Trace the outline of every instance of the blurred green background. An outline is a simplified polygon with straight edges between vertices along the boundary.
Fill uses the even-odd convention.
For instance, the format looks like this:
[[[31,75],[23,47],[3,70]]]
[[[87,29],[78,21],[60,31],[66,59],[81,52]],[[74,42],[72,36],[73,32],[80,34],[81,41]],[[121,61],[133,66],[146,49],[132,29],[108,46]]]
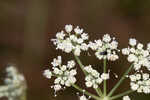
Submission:
[[[53,81],[54,80],[50,81],[44,78],[42,75],[43,70],[50,66],[49,62],[58,55],[63,55],[64,63],[73,57],[67,54],[55,50],[55,48],[49,40],[54,37],[56,32],[64,28],[64,24],[69,24],[78,25],[85,29],[85,32],[88,32],[91,38],[91,40],[100,38],[104,33],[109,33],[116,37],[120,43],[120,47],[124,47],[127,46],[129,37],[133,37],[137,38],[140,42],[145,43],[150,42],[150,0],[0,0],[0,67],[1,71],[9,64],[14,64],[24,73],[27,80],[28,86],[28,100],[78,100],[76,92],[73,88],[69,88],[64,91],[60,92],[56,98],[53,95],[53,90],[49,88]],[[125,58],[121,57],[121,59],[114,63],[109,63],[108,67],[111,67],[114,72],[120,75],[122,74],[128,65]],[[83,63],[86,64],[90,63],[91,64],[99,65],[99,69],[101,69],[101,62],[95,59],[95,57],[86,58],[86,56],[82,55]],[[131,95],[132,100],[150,100],[150,95],[136,94]],[[117,79],[112,78],[109,83],[110,90],[117,81]],[[126,89],[129,85],[125,83],[116,91],[120,92]],[[82,77],[80,83],[83,83],[83,79]]]

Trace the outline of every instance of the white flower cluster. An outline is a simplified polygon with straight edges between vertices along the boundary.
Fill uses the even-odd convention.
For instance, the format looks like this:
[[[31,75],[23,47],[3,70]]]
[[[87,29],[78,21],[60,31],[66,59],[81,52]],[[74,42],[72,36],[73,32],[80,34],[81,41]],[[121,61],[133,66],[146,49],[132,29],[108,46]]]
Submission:
[[[83,32],[83,29],[80,29],[79,26],[78,26],[73,29],[73,26],[71,25],[66,25],[65,27],[65,31],[58,32],[56,35],[56,39],[52,39],[52,40],[54,44],[55,45],[57,46],[56,49],[59,49],[67,53],[73,52],[76,56],[80,56],[81,51],[87,51],[88,49],[88,44],[86,44],[86,39],[87,41],[89,37],[88,34]]]
[[[19,73],[17,69],[15,67],[11,66],[6,69],[7,74],[7,78],[4,80],[5,85],[0,86],[0,98],[3,97],[7,97],[8,99],[9,100],[16,100],[16,98],[18,98],[24,94],[25,91],[26,93],[26,82],[23,75]]]
[[[101,41],[101,39],[97,40],[96,40],[93,42],[89,42],[89,47],[93,50],[97,52],[95,54],[97,58],[101,60],[102,59],[106,59],[112,61],[114,61],[118,59],[120,57],[118,56],[116,51],[120,51],[116,48],[118,48],[118,42],[114,39],[116,38],[111,38],[109,34],[105,34],[102,39]]]
[[[53,66],[53,71],[48,70],[50,69],[45,70],[43,74],[46,78],[51,79],[52,76],[55,76],[56,78],[54,82],[54,85],[51,87],[54,88],[55,92],[56,92],[62,89],[62,88],[69,87],[76,82],[76,80],[75,76],[77,73],[76,69],[74,68],[75,66],[75,62],[73,60],[69,61],[68,61],[67,65],[62,65],[61,62],[62,62],[61,60],[61,56],[58,56],[57,60],[55,57],[54,59],[52,63],[51,63]]]
[[[131,100],[129,96],[123,96],[123,100]]]
[[[148,45],[146,50],[142,47],[144,47],[143,44],[139,43],[137,43],[137,40],[133,38],[132,37],[129,41],[129,45],[131,45],[127,48],[122,49],[122,53],[123,55],[127,55],[128,56],[127,60],[128,58],[128,61],[134,64],[134,68],[136,71],[140,70],[142,66],[145,66],[149,71],[150,69],[150,60],[149,62],[150,58],[150,45]]]
[[[98,88],[99,84],[100,84],[104,81],[102,80],[106,80],[109,79],[109,74],[103,73],[100,77],[100,73],[93,69],[91,65],[87,66],[85,66],[84,69],[88,74],[87,76],[86,74],[85,80],[86,82],[85,83],[87,87],[89,87]]]
[[[144,73],[140,74],[141,73],[137,73],[135,74],[129,76],[129,77],[131,81],[130,85],[132,90],[135,91],[139,92],[137,93],[142,93],[149,94],[150,92],[150,77],[148,73]]]

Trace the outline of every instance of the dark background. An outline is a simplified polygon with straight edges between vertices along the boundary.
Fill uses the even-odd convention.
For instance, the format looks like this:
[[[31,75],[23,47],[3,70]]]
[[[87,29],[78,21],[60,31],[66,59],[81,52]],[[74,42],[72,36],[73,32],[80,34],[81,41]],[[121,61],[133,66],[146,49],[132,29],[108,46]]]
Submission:
[[[76,92],[73,88],[69,88],[63,92],[58,93],[58,97],[54,98],[53,91],[50,87],[53,81],[50,81],[44,78],[42,75],[43,70],[50,67],[49,63],[52,59],[58,55],[63,55],[64,63],[68,60],[73,57],[65,54],[59,51],[56,51],[54,46],[48,41],[54,37],[56,32],[64,28],[64,24],[69,24],[78,25],[85,29],[85,31],[89,33],[90,37],[98,39],[105,33],[109,33],[116,37],[120,43],[120,47],[124,47],[127,46],[129,37],[135,37],[141,42],[145,44],[150,41],[150,0],[0,0],[0,67],[1,73],[8,64],[15,64],[24,74],[27,80],[28,84],[28,100],[78,100]],[[121,60],[117,61],[114,63],[110,63],[114,72],[121,75],[128,66],[127,62],[125,58],[121,57]],[[100,61],[99,61],[94,57],[88,58],[85,56],[83,54],[81,58],[84,62],[84,64],[88,63],[97,65],[102,66]],[[131,94],[132,100],[149,100],[150,96],[147,95]],[[125,82],[118,90],[118,92],[124,91],[129,85]],[[110,88],[116,83],[116,79],[112,78],[109,83]],[[82,78],[80,84],[82,83],[83,79]]]

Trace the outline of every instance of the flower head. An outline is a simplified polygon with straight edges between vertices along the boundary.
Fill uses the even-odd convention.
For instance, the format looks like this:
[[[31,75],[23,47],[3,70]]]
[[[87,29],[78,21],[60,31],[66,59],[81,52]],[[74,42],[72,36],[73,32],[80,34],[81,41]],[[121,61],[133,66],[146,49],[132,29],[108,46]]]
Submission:
[[[101,60],[102,59],[106,59],[112,61],[114,61],[118,59],[120,57],[118,56],[116,51],[120,51],[116,48],[118,48],[118,43],[115,39],[115,38],[112,39],[109,34],[105,34],[102,39],[101,41],[101,39],[97,40],[96,40],[93,42],[89,42],[89,47],[93,50],[97,52],[95,54],[97,58]]]
[[[56,78],[54,81],[54,85],[51,87],[54,88],[55,91],[58,91],[62,89],[62,88],[69,87],[76,82],[76,80],[75,76],[77,73],[76,69],[74,69],[75,65],[75,62],[72,60],[68,61],[68,64],[67,65],[63,65],[59,62],[62,62],[61,59],[57,60],[59,59],[54,58],[53,62],[58,60],[58,62],[57,62],[58,64],[51,64],[53,65],[52,69],[54,70],[52,71],[51,71],[48,69],[45,70],[43,74],[45,77],[49,79],[53,76],[57,77]],[[57,57],[60,58],[62,57],[60,56]],[[56,65],[58,66],[55,66]]]
[[[98,88],[99,84],[101,84],[103,80],[100,76],[100,73],[93,69],[91,65],[87,66],[86,65],[84,69],[88,74],[85,78],[86,83],[85,83],[87,87],[89,87]]]
[[[7,76],[4,81],[4,85],[0,86],[0,98],[3,97],[7,97],[8,99],[9,100],[17,100],[15,99],[21,97],[24,93],[25,91],[26,93],[26,87],[27,89],[26,85],[26,81],[23,75],[19,73],[17,69],[13,66],[10,66],[6,68]]]
[[[141,69],[142,66],[146,67],[149,71],[150,68],[150,60],[149,62],[150,55],[150,51],[149,51],[147,46],[147,49],[142,48],[144,47],[142,43],[137,43],[137,40],[133,39],[130,39],[129,42],[129,47],[127,48],[122,49],[122,53],[123,55],[127,55],[127,57],[128,55],[127,60],[134,65],[134,69],[137,71]]]
[[[54,44],[55,45],[57,46],[56,49],[59,49],[67,53],[69,53],[73,52],[76,56],[80,56],[81,51],[87,51],[88,49],[88,44],[85,42],[87,41],[89,37],[88,38],[88,34],[83,32],[83,29],[80,29],[78,25],[75,29],[74,27],[74,32],[71,30],[73,30],[73,26],[71,25],[66,25],[65,27],[65,31],[58,32],[56,35],[56,39],[52,39],[52,40]]]

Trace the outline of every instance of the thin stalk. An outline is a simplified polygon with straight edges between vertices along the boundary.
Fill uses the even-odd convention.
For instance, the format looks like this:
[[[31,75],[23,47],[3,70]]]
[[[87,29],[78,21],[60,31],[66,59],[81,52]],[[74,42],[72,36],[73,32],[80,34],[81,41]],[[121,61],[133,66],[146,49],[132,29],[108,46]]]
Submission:
[[[121,97],[129,94],[135,91],[129,90],[125,92],[112,97],[111,96],[111,100],[113,100]]]
[[[108,95],[107,94],[107,84],[106,80],[104,80],[103,85],[104,96]],[[104,73],[106,73],[107,68],[106,70],[106,65],[107,61],[106,63],[107,60],[105,58],[103,63],[104,65]]]
[[[81,92],[85,92],[83,93],[93,98],[94,99],[99,100],[100,98],[92,94],[85,90],[84,90],[78,86],[74,84],[71,86],[73,87],[79,91]]]
[[[100,88],[97,88],[95,89],[97,93],[100,97],[104,95],[103,94]]]
[[[79,57],[74,55],[76,60],[84,74],[87,75],[87,72],[85,72],[84,67],[84,66],[80,60]]]
[[[130,72],[133,66],[132,64],[128,69],[123,75],[121,78],[118,82],[110,92],[108,95],[108,96],[112,96],[112,95],[115,91],[120,85],[123,81],[124,80],[126,75]]]
[[[79,58],[79,57],[74,55],[76,60],[84,74],[85,74],[85,76],[89,73],[85,72],[84,67],[84,66]],[[101,90],[102,89],[99,88],[95,89],[95,90],[99,96],[102,96],[103,95]]]

